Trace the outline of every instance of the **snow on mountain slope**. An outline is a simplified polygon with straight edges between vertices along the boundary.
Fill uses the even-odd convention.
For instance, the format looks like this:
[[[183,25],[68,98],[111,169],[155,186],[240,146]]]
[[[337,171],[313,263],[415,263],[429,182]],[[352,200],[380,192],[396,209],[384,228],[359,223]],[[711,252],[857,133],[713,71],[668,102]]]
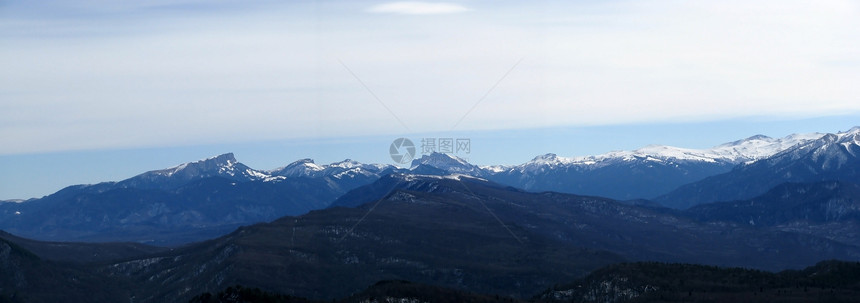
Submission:
[[[375,177],[385,170],[393,168],[395,166],[383,164],[365,164],[349,159],[325,165],[315,164],[313,159],[301,159],[281,168],[275,169],[268,172],[270,174],[275,176],[292,177],[307,177],[314,178],[331,177],[339,179],[342,178],[354,178],[358,176],[369,177]]]
[[[481,168],[475,165],[471,164],[460,158],[449,154],[434,152],[428,155],[425,155],[418,159],[413,160],[411,165],[410,170],[419,174],[423,173],[426,167],[431,167],[442,171],[449,174],[464,174],[476,176],[480,176],[484,174]]]
[[[761,194],[777,185],[787,182],[802,183],[825,181],[859,182],[860,178],[860,127],[855,127],[848,131],[824,135],[817,139],[799,144],[760,160],[739,165],[729,172],[712,176],[696,182],[684,185],[658,198],[657,201],[667,206],[677,208],[686,208],[700,204],[721,201],[748,199]]]
[[[170,168],[146,172],[116,184],[121,187],[148,188],[169,188],[180,185],[192,180],[213,177],[221,177],[241,182],[256,181],[269,181],[281,179],[283,177],[276,177],[261,171],[255,170],[237,161],[232,153],[226,153],[221,155],[205,159],[178,165]]]
[[[264,172],[252,169],[237,161],[232,153],[227,153],[221,155],[193,162],[185,163],[174,167],[148,172],[156,175],[160,175],[168,177],[175,176],[181,176],[188,177],[204,175],[216,176],[222,176],[251,180],[263,180],[272,177]]]
[[[737,141],[720,145],[709,150],[717,155],[723,155],[729,158],[737,159],[737,161],[750,162],[766,158],[800,144],[804,144],[818,139],[824,136],[824,133],[808,133],[804,134],[794,134],[778,139],[760,135]]]
[[[767,159],[768,164],[773,165],[808,158],[810,163],[819,164],[815,166],[822,171],[826,171],[838,169],[853,159],[857,158],[860,151],[860,127],[855,127],[847,131],[831,134],[827,134],[816,140],[806,142],[797,146],[774,155]]]
[[[514,169],[525,172],[552,169],[565,166],[578,166],[584,168],[597,168],[621,161],[641,161],[672,164],[670,162],[685,161],[715,163],[737,164],[759,160],[773,155],[794,146],[812,141],[820,138],[825,135],[821,133],[810,133],[806,134],[794,134],[781,138],[772,138],[762,135],[757,135],[744,139],[719,145],[709,149],[694,149],[660,145],[650,145],[631,151],[613,151],[599,155],[575,157],[561,157],[553,153],[538,156],[528,162],[519,165],[505,166],[496,165],[481,167],[490,172],[498,173]]]
[[[269,172],[273,175],[288,177],[311,176],[315,176],[324,170],[325,168],[321,166],[314,163],[314,160],[307,158],[298,160],[284,167],[273,170]]]

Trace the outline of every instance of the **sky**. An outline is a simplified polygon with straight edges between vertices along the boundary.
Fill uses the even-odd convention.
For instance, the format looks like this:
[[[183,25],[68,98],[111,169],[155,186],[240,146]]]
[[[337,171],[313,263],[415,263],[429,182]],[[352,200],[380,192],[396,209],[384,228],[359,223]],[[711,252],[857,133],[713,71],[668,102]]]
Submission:
[[[477,164],[518,164],[544,153],[579,156],[657,144],[704,148],[758,134],[780,137],[797,132],[837,132],[860,124],[860,1],[808,1],[426,1],[102,1],[0,1],[0,199],[40,197],[67,185],[124,179],[143,172],[233,151],[239,161],[259,169],[272,169],[306,157],[326,164],[348,158],[364,162],[391,163],[386,150],[394,138],[470,138],[473,152],[462,156]]]

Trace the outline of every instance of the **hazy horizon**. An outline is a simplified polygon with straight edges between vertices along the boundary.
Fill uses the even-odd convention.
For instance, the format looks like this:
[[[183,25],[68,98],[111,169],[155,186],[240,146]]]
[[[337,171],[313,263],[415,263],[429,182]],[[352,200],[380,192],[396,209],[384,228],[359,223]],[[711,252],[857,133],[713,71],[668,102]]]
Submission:
[[[638,148],[651,143],[701,149],[758,134],[779,137],[798,132],[838,132],[860,124],[860,92],[860,5],[850,1],[683,2],[665,1],[534,1],[526,3],[511,1],[257,1],[251,2],[179,0],[121,3],[90,1],[5,1],[0,4],[0,100],[0,199],[40,197],[68,185],[120,180],[143,172],[228,152],[253,168],[270,169],[307,157],[323,164],[350,158],[363,162],[391,163],[386,150],[393,138],[452,137],[473,139],[469,160],[476,164],[519,164],[543,153],[578,156]]]

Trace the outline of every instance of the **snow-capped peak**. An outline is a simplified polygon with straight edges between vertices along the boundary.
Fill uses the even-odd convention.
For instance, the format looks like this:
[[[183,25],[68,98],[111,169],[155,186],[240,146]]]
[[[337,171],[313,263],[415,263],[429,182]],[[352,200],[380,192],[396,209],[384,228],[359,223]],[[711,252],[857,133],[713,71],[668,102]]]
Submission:
[[[771,142],[775,140],[771,137],[759,134],[760,135],[755,135],[747,138],[731,142],[722,144],[715,147],[716,148],[736,146],[752,144],[756,142]]]
[[[220,155],[192,162],[185,163],[166,169],[154,171],[152,173],[165,176],[171,176],[188,171],[194,171],[188,173],[198,173],[204,171],[208,171],[227,172],[231,171],[238,162],[235,158],[233,153],[226,153]]]
[[[766,158],[795,146],[816,140],[825,135],[821,133],[806,133],[804,134],[794,134],[778,139],[758,135],[746,139],[720,145],[709,150],[714,154],[733,160],[733,162],[750,162]]]
[[[635,150],[623,151],[614,151],[599,155],[576,157],[562,157],[551,153],[539,156],[526,163],[516,166],[509,167],[501,166],[485,167],[497,172],[516,167],[525,171],[541,170],[561,165],[570,165],[586,167],[599,167],[617,161],[639,161],[660,162],[689,161],[715,163],[725,163],[731,165],[754,161],[768,157],[797,145],[813,141],[825,135],[821,133],[809,133],[807,134],[795,134],[777,139],[762,135],[756,135],[740,140],[723,144],[707,149],[693,149],[662,145],[649,145]],[[860,132],[859,126],[855,131]]]
[[[469,165],[466,161],[458,157],[450,155],[445,153],[434,152],[429,154],[425,155],[418,159],[412,160],[412,167],[422,164],[430,165],[431,164],[452,164]]]
[[[855,137],[860,134],[860,126],[856,126],[844,132],[840,132],[836,134],[839,138],[850,137],[855,136]]]
[[[500,173],[508,170],[512,167],[509,165],[489,165],[485,166],[480,166],[481,169],[488,172],[493,173],[491,174]]]
[[[150,171],[120,182],[118,184],[124,187],[149,188],[168,188],[182,184],[187,181],[211,177],[221,177],[243,182],[247,181],[262,180],[269,180],[273,177],[263,172],[254,170],[237,161],[232,153],[226,153],[214,157],[182,164],[169,168],[160,170]]]
[[[847,131],[825,135],[818,140],[810,142],[800,148],[828,149],[830,145],[840,145],[847,149],[845,150],[851,151],[852,146],[856,147],[860,147],[860,127],[855,127]]]
[[[422,166],[428,166],[445,171],[449,173],[474,173],[480,170],[477,166],[473,165],[458,157],[443,153],[434,152],[428,155],[425,155],[418,159],[413,160],[411,165],[410,170],[415,170]]]
[[[560,157],[556,154],[552,153],[548,153],[546,154],[537,156],[530,161],[534,163],[549,164],[554,164],[570,162],[571,158],[566,158]]]
[[[321,166],[314,163],[314,160],[307,158],[296,161],[282,168],[276,169],[270,172],[272,175],[276,175],[280,176],[289,177],[310,176],[325,169]]]
[[[520,166],[527,170],[542,168],[551,168],[562,165],[566,165],[576,163],[578,159],[574,158],[561,157],[553,153],[549,153],[537,156],[530,161]],[[508,167],[502,167],[500,166],[495,168],[496,171],[500,171]]]
[[[819,169],[822,171],[828,171],[837,170],[845,165],[852,163],[856,163],[856,159],[860,156],[860,127],[855,127],[847,131],[843,132],[825,134],[814,140],[807,141],[788,149],[782,151],[768,158],[764,163],[767,165],[781,165],[802,159],[806,159],[805,163],[809,169]]]
[[[379,164],[366,164],[353,160],[349,159],[325,165],[315,164],[313,159],[301,159],[290,164],[285,167],[269,171],[273,175],[288,177],[313,177],[311,178],[332,176],[338,178],[348,175],[372,175],[391,167],[391,165]]]
[[[338,162],[331,163],[329,166],[332,167],[338,167],[346,169],[354,168],[363,165],[362,163],[349,159],[345,159],[345,160]]]
[[[838,134],[839,138],[838,143],[845,148],[845,150],[853,155],[853,151],[860,147],[860,127],[855,127],[848,131],[843,133]]]

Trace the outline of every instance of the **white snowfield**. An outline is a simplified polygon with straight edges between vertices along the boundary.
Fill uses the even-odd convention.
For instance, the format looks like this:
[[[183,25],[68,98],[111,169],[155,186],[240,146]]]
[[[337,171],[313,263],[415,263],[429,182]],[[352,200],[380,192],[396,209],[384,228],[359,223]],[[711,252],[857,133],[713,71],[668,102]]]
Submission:
[[[761,135],[753,136],[745,139],[723,144],[707,149],[694,149],[660,145],[651,145],[631,151],[614,151],[599,155],[572,157],[561,157],[554,154],[541,155],[528,162],[518,165],[504,166],[498,165],[481,167],[489,171],[500,172],[511,170],[530,171],[551,169],[562,166],[579,166],[589,168],[595,168],[600,167],[621,161],[634,161],[673,162],[686,161],[735,164],[748,163],[769,157],[795,146],[819,139],[825,135],[824,133],[807,133],[805,134],[794,134],[781,138],[772,138]],[[860,128],[854,127],[849,132],[858,132]]]
[[[598,155],[574,157],[562,157],[552,153],[538,156],[528,162],[517,165],[505,165],[477,166],[455,156],[438,153],[427,155],[413,161],[412,170],[421,164],[435,167],[460,176],[467,175],[494,174],[514,170],[524,172],[534,172],[574,166],[586,169],[598,168],[622,161],[646,161],[669,164],[681,162],[691,162],[724,163],[731,165],[749,163],[772,156],[796,146],[813,144],[828,134],[822,133],[793,134],[782,138],[772,138],[761,135],[723,144],[707,149],[694,149],[660,145],[651,145],[630,151],[614,151]],[[150,173],[169,177],[184,174],[198,174],[206,171],[223,176],[241,176],[249,180],[277,181],[293,177],[318,177],[331,176],[337,178],[347,177],[351,175],[374,175],[396,166],[385,164],[364,164],[350,159],[325,165],[316,164],[312,159],[301,159],[283,167],[267,171],[255,170],[243,165],[230,153],[151,172]],[[854,127],[848,131],[832,134],[841,145],[860,145],[860,127]]]

